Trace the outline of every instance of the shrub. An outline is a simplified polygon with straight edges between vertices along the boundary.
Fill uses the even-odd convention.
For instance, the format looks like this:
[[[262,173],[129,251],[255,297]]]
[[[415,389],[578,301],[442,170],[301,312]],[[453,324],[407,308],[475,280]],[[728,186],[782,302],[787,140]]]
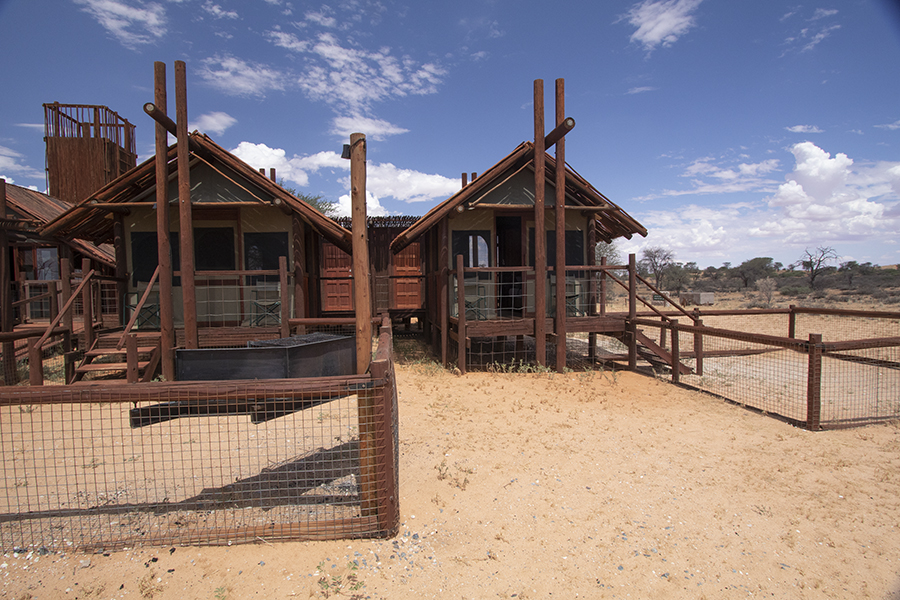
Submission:
[[[786,286],[778,290],[781,295],[791,297],[796,297],[807,296],[811,291],[810,287],[805,286],[789,285],[791,286]]]

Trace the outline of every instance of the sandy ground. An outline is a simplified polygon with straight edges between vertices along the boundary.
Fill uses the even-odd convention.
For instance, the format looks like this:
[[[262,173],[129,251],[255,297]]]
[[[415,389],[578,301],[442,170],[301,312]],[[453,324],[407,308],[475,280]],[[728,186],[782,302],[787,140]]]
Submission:
[[[105,554],[3,555],[0,559],[0,597],[96,599],[279,598],[608,598],[900,598],[900,424],[887,424],[852,430],[811,433],[705,395],[634,373],[503,374],[473,373],[460,377],[426,364],[398,367],[401,419],[401,530],[396,539],[206,547],[142,548]]]

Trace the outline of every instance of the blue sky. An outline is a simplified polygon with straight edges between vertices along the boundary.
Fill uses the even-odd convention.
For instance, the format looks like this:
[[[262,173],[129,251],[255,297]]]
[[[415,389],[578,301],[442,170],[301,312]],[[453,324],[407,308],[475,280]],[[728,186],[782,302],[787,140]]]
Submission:
[[[339,158],[341,146],[355,130],[368,135],[369,214],[421,215],[459,189],[461,172],[483,172],[533,134],[533,80],[544,78],[547,118],[552,120],[554,79],[566,80],[566,113],[578,123],[567,137],[567,162],[650,230],[648,238],[619,242],[625,253],[658,244],[673,249],[677,260],[709,267],[766,255],[786,264],[796,261],[806,247],[832,246],[845,261],[900,264],[900,11],[895,0],[820,0],[810,4],[772,1],[674,0],[556,2],[510,1],[407,2],[352,0],[327,3],[273,0],[0,0],[0,64],[4,73],[0,130],[0,177],[44,191],[43,102],[105,104],[137,126],[137,148],[142,160],[153,154],[153,123],[140,108],[153,98],[153,61],[168,64],[170,111],[174,97],[174,60],[187,62],[190,124],[256,167],[275,167],[288,186],[346,204],[350,163]]]

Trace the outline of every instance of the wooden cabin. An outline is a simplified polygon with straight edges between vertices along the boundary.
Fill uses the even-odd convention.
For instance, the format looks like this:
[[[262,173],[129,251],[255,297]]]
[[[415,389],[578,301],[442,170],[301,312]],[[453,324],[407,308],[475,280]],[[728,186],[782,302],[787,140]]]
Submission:
[[[114,282],[110,280],[114,272],[115,260],[112,244],[95,244],[78,239],[61,240],[39,234],[39,229],[65,212],[71,206],[60,199],[34,190],[4,182],[0,186],[5,204],[5,212],[2,216],[2,227],[5,234],[8,251],[6,268],[10,285],[9,291],[14,310],[14,323],[32,323],[46,321],[50,318],[50,299],[45,297],[31,302],[27,299],[47,295],[52,282],[59,288],[61,273],[60,259],[67,259],[79,265],[84,258],[91,260],[101,275],[108,278],[103,286],[101,313],[111,326],[115,324],[117,312]]]
[[[170,146],[167,155],[169,212],[168,216],[169,244],[172,267],[173,324],[179,345],[184,343],[185,315],[196,319],[200,346],[223,346],[288,334],[288,319],[322,316],[321,252],[326,243],[345,252],[351,252],[351,233],[275,183],[273,170],[267,178],[199,132],[190,133],[189,173],[194,262],[194,302],[188,300],[180,266],[180,235],[177,145]],[[157,189],[155,158],[151,158],[98,190],[41,229],[43,235],[114,245],[117,273],[123,282],[123,324],[129,320],[137,330],[159,331],[165,325],[160,306],[161,287],[158,276]]]
[[[465,370],[468,349],[470,361],[477,346],[492,347],[514,336],[520,349],[525,338],[533,339],[532,360],[545,364],[542,339],[564,340],[569,333],[581,332],[593,335],[624,326],[624,320],[606,319],[597,286],[600,270],[594,263],[596,242],[648,234],[646,229],[566,164],[564,175],[564,205],[557,212],[555,179],[556,163],[552,156],[544,152],[543,205],[537,210],[534,143],[524,142],[511,153],[471,182],[463,175],[463,188],[396,237],[390,247],[396,255],[417,241],[422,247],[425,280],[425,333],[446,365],[450,360],[450,345],[455,345],[458,364]],[[564,240],[557,240],[556,214],[564,214]],[[543,217],[542,240],[537,239],[536,224]]]

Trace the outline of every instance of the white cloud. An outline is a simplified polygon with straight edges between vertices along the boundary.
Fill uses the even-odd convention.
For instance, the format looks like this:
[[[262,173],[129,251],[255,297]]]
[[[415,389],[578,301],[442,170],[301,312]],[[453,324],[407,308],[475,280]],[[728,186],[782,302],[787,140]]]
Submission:
[[[220,135],[237,122],[238,120],[224,112],[217,111],[201,115],[194,122],[190,123],[188,129],[192,131],[197,130],[209,134]]]
[[[225,11],[220,5],[214,4],[211,0],[207,0],[202,6],[203,10],[215,18],[218,19],[226,18],[231,19],[237,19],[239,15],[236,11]]]
[[[301,40],[295,35],[272,29],[266,36],[277,46],[304,55],[307,60],[306,69],[296,82],[309,98],[338,105],[356,114],[366,114],[374,103],[397,97],[435,93],[446,71],[437,64],[430,62],[420,64],[409,57],[392,55],[390,48],[382,48],[374,52],[343,45],[333,33],[322,33],[313,39]]]
[[[385,139],[390,136],[407,133],[408,130],[392,124],[383,120],[356,115],[348,117],[336,117],[333,122],[332,132],[338,136],[344,138],[348,138],[351,133],[365,133],[368,139],[379,141]]]
[[[304,16],[306,21],[325,27],[334,28],[337,26],[337,21],[334,17],[325,14],[327,7],[323,7],[323,10],[319,12],[307,12]]]
[[[692,13],[696,10],[702,0],[646,0],[634,5],[623,18],[627,18],[629,23],[638,29],[631,35],[631,41],[641,43],[649,53],[658,46],[668,47],[673,44],[690,29],[696,25],[696,20]]]
[[[816,126],[804,125],[794,125],[796,126],[785,127],[786,130],[795,133],[823,133],[823,130],[822,130]]]
[[[625,92],[629,95],[637,94],[646,92],[655,91],[658,89],[650,86],[643,86],[641,87],[634,87]]]
[[[427,174],[412,170],[399,168],[390,163],[367,165],[367,188],[372,190],[382,197],[390,197],[407,202],[431,202],[437,199],[445,199],[459,190],[460,184],[458,180],[435,174]]]
[[[44,178],[44,173],[42,171],[20,163],[19,159],[23,158],[23,155],[5,146],[0,146],[0,173],[13,173],[30,178]],[[6,180],[12,182],[11,178]]]
[[[778,182],[765,176],[779,169],[779,160],[769,159],[757,163],[753,163],[718,160],[711,157],[703,157],[695,160],[686,166],[681,176],[690,179],[692,184],[690,188],[677,190],[667,189],[660,194],[646,197],[640,200],[654,199],[663,196],[704,195],[749,192],[770,192],[775,190]]]
[[[397,167],[390,163],[367,162],[367,191],[372,193],[376,199],[389,197],[406,202],[431,202],[447,198],[460,189],[458,180]],[[287,157],[285,149],[271,148],[266,145],[243,141],[231,152],[254,168],[275,168],[278,178],[293,182],[302,187],[309,185],[309,176],[324,170],[342,171],[340,177],[348,188],[349,180],[346,175],[350,168],[350,160],[342,159],[337,152],[325,151],[310,155]]]
[[[385,207],[382,206],[378,197],[367,188],[366,193],[366,210],[367,216],[387,216],[390,214]],[[347,217],[352,216],[352,202],[349,194],[341,195],[338,200],[335,212],[336,216],[341,217]]]
[[[76,3],[82,5],[82,9],[89,14],[124,46],[131,49],[154,42],[164,36],[166,32],[166,16],[164,7],[155,2],[131,2],[124,0],[75,0]]]
[[[249,96],[264,96],[267,91],[284,89],[285,75],[281,72],[257,63],[251,63],[229,55],[217,56],[204,60],[199,71],[200,77],[209,84],[223,92],[230,95]]]
[[[823,21],[823,19],[828,19],[838,14],[838,10],[832,9],[824,9],[820,8],[815,10],[813,16],[808,19],[798,32],[786,38],[785,43],[790,49],[798,50],[800,52],[807,52],[812,50],[819,44],[826,39],[834,32],[842,27],[838,24],[829,24]],[[800,12],[796,11],[781,18],[784,20]]]
[[[828,243],[861,239],[884,232],[895,231],[900,227],[900,214],[898,201],[900,189],[900,163],[879,163],[874,165],[858,166],[846,154],[837,153],[834,157],[809,141],[793,145],[791,150],[795,157],[795,167],[774,195],[766,198],[768,206],[776,211],[770,218],[752,231],[752,235],[764,237],[778,236],[795,243]]]
[[[895,130],[900,129],[900,119],[892,123],[886,124],[875,125],[875,127],[890,130]]]
[[[31,129],[43,132],[45,128],[45,125],[41,123],[16,123],[15,126],[24,128]]]

